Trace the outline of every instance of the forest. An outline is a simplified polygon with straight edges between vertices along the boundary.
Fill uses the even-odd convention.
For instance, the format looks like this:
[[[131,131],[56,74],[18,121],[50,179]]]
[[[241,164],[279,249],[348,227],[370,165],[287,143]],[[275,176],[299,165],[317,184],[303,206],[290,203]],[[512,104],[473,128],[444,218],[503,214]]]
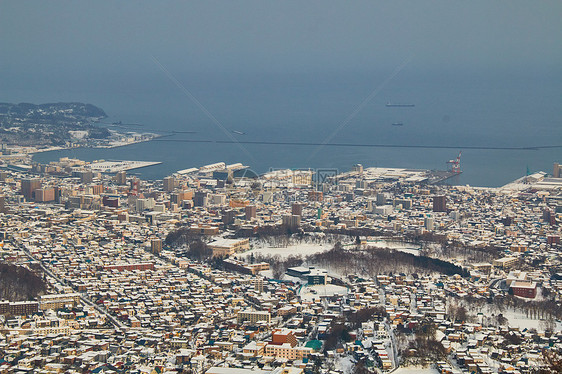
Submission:
[[[25,267],[4,263],[0,263],[0,299],[12,301],[21,301],[32,300],[46,291],[46,284],[43,279]]]
[[[259,255],[252,257],[253,261],[259,262],[263,261],[268,262],[275,278],[280,277],[289,267],[298,266],[305,262],[323,267],[346,276],[352,274],[374,277],[379,274],[401,273],[410,274],[426,274],[437,273],[447,275],[459,274],[463,277],[469,276],[468,271],[450,262],[421,255],[417,256],[392,249],[371,248],[359,249],[355,247],[344,248],[338,241],[331,250],[307,256],[290,256],[284,259],[279,256],[267,256]]]

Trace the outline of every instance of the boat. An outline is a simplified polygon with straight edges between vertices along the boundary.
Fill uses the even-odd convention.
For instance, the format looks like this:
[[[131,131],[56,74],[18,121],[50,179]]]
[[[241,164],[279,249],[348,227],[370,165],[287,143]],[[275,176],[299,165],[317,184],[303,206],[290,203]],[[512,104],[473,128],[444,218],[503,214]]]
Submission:
[[[233,133],[240,135],[246,135],[246,133],[241,131],[236,130],[232,130]]]
[[[139,127],[143,125],[135,123],[122,123],[122,121],[119,121],[111,123],[111,125],[116,126],[135,126]]]
[[[415,104],[404,104],[398,103],[394,104],[390,102],[389,101],[386,105],[386,107],[415,107]]]
[[[403,126],[403,123],[399,122],[401,123],[392,123],[392,126]]]

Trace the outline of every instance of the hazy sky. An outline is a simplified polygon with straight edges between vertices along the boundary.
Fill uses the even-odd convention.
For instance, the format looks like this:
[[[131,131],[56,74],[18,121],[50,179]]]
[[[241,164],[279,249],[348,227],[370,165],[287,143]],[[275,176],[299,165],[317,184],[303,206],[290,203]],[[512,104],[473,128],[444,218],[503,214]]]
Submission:
[[[2,0],[0,4],[0,55],[1,75],[71,74],[136,73],[155,71],[152,54],[173,71],[279,71],[344,70],[350,71],[394,67],[410,57],[412,68],[453,68],[558,69],[562,64],[562,1],[506,1],[413,0],[409,1],[263,1],[75,1],[36,1]]]

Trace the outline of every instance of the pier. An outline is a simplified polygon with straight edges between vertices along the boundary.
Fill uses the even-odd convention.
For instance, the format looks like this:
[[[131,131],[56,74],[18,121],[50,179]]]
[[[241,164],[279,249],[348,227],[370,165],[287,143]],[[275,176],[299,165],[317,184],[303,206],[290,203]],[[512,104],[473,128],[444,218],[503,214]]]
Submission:
[[[95,161],[88,165],[88,166],[92,171],[106,173],[116,173],[116,172],[132,170],[161,164],[163,162],[145,161],[135,161],[115,160],[113,161]]]

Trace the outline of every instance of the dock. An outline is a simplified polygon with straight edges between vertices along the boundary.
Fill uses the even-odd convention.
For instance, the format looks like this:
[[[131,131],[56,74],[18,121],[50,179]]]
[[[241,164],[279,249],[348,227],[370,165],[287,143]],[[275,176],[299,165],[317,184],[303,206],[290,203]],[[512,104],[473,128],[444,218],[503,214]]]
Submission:
[[[438,184],[448,179],[461,174],[461,172],[446,171],[438,170],[413,169],[399,168],[370,167],[364,170],[362,174],[363,179],[367,181],[398,181],[403,183],[420,184]],[[338,179],[344,179],[357,176],[357,172],[352,171],[338,175]]]
[[[438,184],[458,175],[462,174],[462,172],[444,171],[435,170],[431,170],[427,172],[428,174],[428,183],[431,184]]]
[[[116,173],[116,172],[132,170],[161,164],[163,162],[147,161],[136,161],[116,160],[111,161],[95,161],[88,165],[87,165],[91,170],[95,172],[110,173]]]

